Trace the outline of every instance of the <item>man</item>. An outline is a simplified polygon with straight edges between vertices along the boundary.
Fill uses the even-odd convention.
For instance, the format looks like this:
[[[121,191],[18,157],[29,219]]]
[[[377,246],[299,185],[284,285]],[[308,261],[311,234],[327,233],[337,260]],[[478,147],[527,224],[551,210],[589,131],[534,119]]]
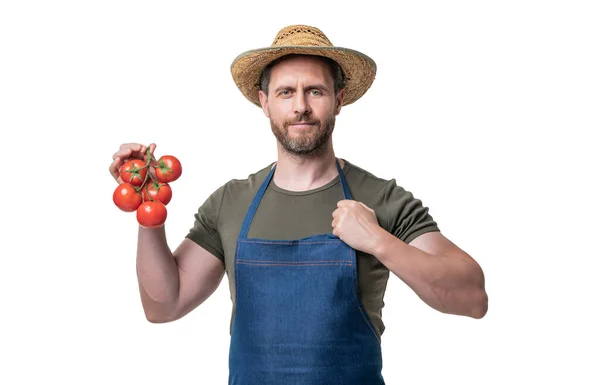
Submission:
[[[246,52],[235,59],[231,68],[234,80],[246,98],[263,109],[278,143],[278,160],[243,180],[232,180],[215,191],[199,209],[192,229],[177,249],[171,253],[166,241],[165,229],[139,229],[137,267],[141,298],[146,316],[150,322],[169,322],[180,318],[204,302],[217,288],[224,274],[228,275],[232,306],[229,384],[383,384],[380,339],[384,329],[381,313],[385,288],[390,271],[410,286],[424,302],[440,312],[482,318],[488,309],[482,269],[470,256],[443,236],[424,205],[392,180],[384,180],[334,155],[332,140],[335,118],[343,106],[358,100],[372,84],[376,70],[375,63],[364,54],[348,49],[334,47],[319,29],[301,25],[286,27],[279,32],[271,47]],[[118,168],[129,158],[143,158],[146,148],[138,144],[124,144],[114,156],[109,170],[118,182]]]

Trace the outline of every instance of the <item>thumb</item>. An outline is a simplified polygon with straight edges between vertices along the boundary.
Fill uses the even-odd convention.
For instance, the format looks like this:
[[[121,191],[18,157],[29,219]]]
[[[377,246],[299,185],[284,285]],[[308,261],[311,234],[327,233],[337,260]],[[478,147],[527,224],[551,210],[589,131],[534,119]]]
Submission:
[[[146,149],[143,154],[143,158],[145,162],[147,162],[149,157],[148,154],[149,152],[153,157],[156,146],[156,144],[154,143],[150,143],[146,148]]]

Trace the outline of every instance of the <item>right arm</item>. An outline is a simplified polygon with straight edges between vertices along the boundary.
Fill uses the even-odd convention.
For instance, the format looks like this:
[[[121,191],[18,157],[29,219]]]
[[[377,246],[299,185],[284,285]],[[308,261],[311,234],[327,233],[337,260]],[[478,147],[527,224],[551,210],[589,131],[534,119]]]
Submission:
[[[171,252],[166,239],[165,227],[153,228],[145,228],[140,226],[138,232],[138,238],[136,268],[142,305],[147,319],[151,322],[158,323],[170,322],[179,319],[204,302],[218,287],[224,275],[225,270],[223,262],[205,249],[189,239],[185,239],[174,252]],[[135,158],[144,159],[146,148],[139,144],[122,144],[120,148],[113,156],[113,162],[109,168],[110,173],[118,183],[122,183],[118,170],[128,159]],[[153,143],[150,147],[150,152],[153,153],[155,146]]]
[[[225,270],[222,261],[191,240],[185,239],[173,254],[169,248],[166,240],[165,227],[155,229],[139,228],[136,267],[141,298],[142,303],[146,317],[150,322],[159,323],[174,321],[182,317],[204,302],[218,287],[224,275]]]

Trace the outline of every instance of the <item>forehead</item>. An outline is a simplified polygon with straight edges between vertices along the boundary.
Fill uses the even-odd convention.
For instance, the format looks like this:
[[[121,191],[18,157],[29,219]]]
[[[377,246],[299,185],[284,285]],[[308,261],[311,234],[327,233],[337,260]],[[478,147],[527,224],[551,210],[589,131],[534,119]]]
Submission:
[[[328,65],[325,60],[318,57],[310,56],[293,56],[284,58],[272,68],[271,79],[271,83],[303,80],[307,80],[329,84],[333,84],[333,79]]]

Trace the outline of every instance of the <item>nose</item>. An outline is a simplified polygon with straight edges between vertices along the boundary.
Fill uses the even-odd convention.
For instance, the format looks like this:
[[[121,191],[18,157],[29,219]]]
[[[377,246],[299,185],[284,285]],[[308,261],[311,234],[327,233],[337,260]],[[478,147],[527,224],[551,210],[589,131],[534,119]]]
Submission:
[[[298,92],[295,94],[294,101],[294,113],[299,116],[302,116],[310,114],[310,107],[308,102],[307,101],[306,96],[304,92]]]

